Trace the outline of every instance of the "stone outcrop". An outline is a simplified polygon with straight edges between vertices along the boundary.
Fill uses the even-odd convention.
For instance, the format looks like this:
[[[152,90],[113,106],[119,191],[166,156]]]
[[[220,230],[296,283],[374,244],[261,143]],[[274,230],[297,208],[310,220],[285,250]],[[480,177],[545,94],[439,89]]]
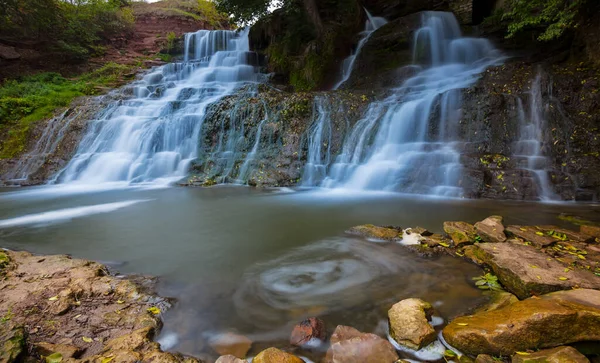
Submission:
[[[556,363],[589,363],[589,360],[582,354],[574,348],[566,346],[568,347],[560,347],[552,349],[544,350],[533,353],[521,353],[512,356],[512,363],[535,363],[539,362]]]
[[[481,237],[482,241],[487,242],[505,242],[507,238],[504,232],[505,229],[502,223],[503,219],[501,216],[492,216],[487,218],[482,221],[475,224],[476,233]]]
[[[269,348],[259,353],[253,360],[252,359],[253,363],[304,363],[303,360],[293,355],[280,350],[275,348]]]
[[[561,291],[516,302],[500,309],[468,316],[457,318],[444,328],[443,335],[448,343],[464,353],[472,355],[484,354],[497,355],[510,355],[531,349],[550,348],[581,341],[600,341],[600,291],[585,289]]]
[[[247,360],[240,359],[232,355],[225,355],[227,356],[223,356],[219,357],[215,363],[247,363]]]
[[[300,347],[309,344],[319,344],[323,342],[326,338],[326,329],[325,324],[322,320],[318,318],[313,317],[304,320],[295,326],[291,334],[290,339],[290,343],[291,345]]]
[[[402,229],[398,227],[384,227],[369,224],[352,227],[346,233],[372,239],[392,241],[401,239],[403,234]]]
[[[444,222],[443,227],[444,230],[452,240],[456,246],[470,244],[475,242],[476,238],[477,232],[474,226],[468,223],[459,221],[451,221],[449,222]]]
[[[339,325],[335,330],[330,339],[331,345],[327,352],[324,363],[335,363],[339,362],[350,363],[393,363],[398,360],[398,356],[393,346],[386,340],[374,334],[367,333],[363,333],[351,327]]]
[[[428,345],[436,340],[436,332],[429,322],[433,313],[433,309],[432,305],[422,300],[413,298],[400,301],[391,307],[388,313],[390,336],[399,344],[414,350],[418,350]]]
[[[559,290],[567,290],[575,287],[600,289],[600,278],[589,271],[574,269],[565,271],[565,266],[547,255],[529,246],[511,243],[498,244],[494,243],[484,243],[468,247],[469,255],[473,255],[476,259],[476,263],[485,264],[491,268],[503,286],[521,299],[534,295],[540,295]]]

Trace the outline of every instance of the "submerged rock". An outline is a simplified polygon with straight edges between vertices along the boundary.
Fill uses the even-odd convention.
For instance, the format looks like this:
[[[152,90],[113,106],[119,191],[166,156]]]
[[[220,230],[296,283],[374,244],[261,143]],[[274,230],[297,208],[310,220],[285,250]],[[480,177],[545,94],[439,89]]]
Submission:
[[[386,340],[374,334],[367,333],[363,333],[351,327],[339,325],[335,330],[331,338],[331,345],[327,352],[324,363],[336,363],[340,362],[349,363],[391,363],[396,362],[399,358],[393,346]]]
[[[512,356],[512,363],[536,363],[540,362],[551,363],[589,363],[589,360],[582,354],[574,348],[569,346],[565,347],[561,347],[545,350],[525,355],[519,354]]]
[[[240,359],[232,355],[227,355],[219,357],[215,363],[247,363],[247,360]]]
[[[490,300],[485,304],[476,310],[477,313],[490,311],[497,310],[519,301],[519,299],[514,295],[508,292],[502,291],[490,291]]]
[[[326,332],[325,323],[320,319],[312,317],[304,320],[295,326],[292,332],[290,339],[290,344],[294,346],[303,346],[310,343],[315,342],[320,343],[326,339]]]
[[[303,360],[293,355],[280,350],[275,348],[269,348],[259,353],[253,360],[253,363],[304,363]]]
[[[449,235],[452,240],[457,246],[461,245],[468,244],[475,242],[477,233],[475,227],[468,223],[460,221],[444,222],[443,227],[444,231]]]
[[[403,300],[392,306],[388,313],[390,336],[399,344],[414,350],[418,350],[428,345],[436,340],[436,332],[429,322],[433,313],[433,309],[432,305],[422,300],[413,298]]]
[[[245,358],[252,345],[252,341],[248,338],[242,335],[237,334],[233,333],[225,333],[217,336],[210,340],[210,345],[215,351],[221,355],[231,355],[235,356],[239,358]]]
[[[600,278],[592,273],[587,271],[577,269],[565,271],[565,266],[551,258],[547,255],[529,246],[510,243],[497,244],[485,243],[467,247],[464,255],[473,256],[475,263],[488,265],[498,277],[500,282],[511,292],[522,300],[532,295],[540,295],[559,290],[566,290],[575,287],[600,289]]]
[[[514,303],[498,310],[457,318],[444,328],[443,336],[450,345],[467,354],[474,355],[482,354],[499,355],[511,355],[518,351],[525,351],[531,349],[550,348],[581,341],[600,341],[600,291],[585,289],[555,292],[541,297],[535,297]]]
[[[384,240],[388,241],[399,240],[402,238],[403,233],[401,228],[384,227],[376,226],[371,224],[362,225],[353,227],[348,230],[347,233],[364,237],[368,238],[372,238],[380,240]]]
[[[484,242],[505,242],[507,238],[504,232],[505,227],[502,223],[503,219],[501,216],[492,216],[487,218],[482,221],[475,224],[476,232],[481,238]]]

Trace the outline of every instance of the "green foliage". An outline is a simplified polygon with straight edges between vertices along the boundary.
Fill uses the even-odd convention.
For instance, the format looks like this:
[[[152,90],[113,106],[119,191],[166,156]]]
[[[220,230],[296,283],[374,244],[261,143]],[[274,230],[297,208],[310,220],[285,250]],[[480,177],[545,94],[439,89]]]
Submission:
[[[206,22],[207,22],[213,27],[219,27],[219,25],[226,21],[227,17],[223,13],[219,12],[215,6],[214,2],[206,0],[198,0],[197,10],[202,16]]]
[[[231,15],[234,22],[240,24],[245,24],[250,23],[267,14],[270,3],[271,5],[271,0],[215,0],[218,11]],[[278,5],[282,5],[282,1],[277,1]]]
[[[509,21],[508,28],[508,37],[513,37],[520,32],[528,28],[540,28],[543,32],[539,35],[538,40],[543,41],[547,41],[558,38],[566,31],[575,28],[579,25],[580,13],[587,1],[588,0],[509,0],[506,4],[506,11],[501,19]]]
[[[503,291],[502,287],[498,281],[498,277],[490,273],[485,273],[487,274],[477,277],[473,278],[475,284],[479,289],[486,290],[499,291]]]
[[[86,74],[74,80],[67,79],[56,73],[43,73],[16,80],[6,81],[0,88],[0,133],[6,132],[8,136],[0,146],[0,158],[11,158],[22,152],[25,146],[29,129],[31,125],[40,120],[51,116],[57,108],[68,106],[75,97],[86,95],[91,95],[99,93],[101,87],[115,87],[132,71],[129,66],[110,63],[101,68]]]
[[[115,36],[131,31],[134,21],[133,13],[126,0],[0,0],[4,11],[0,17],[0,37],[8,38],[15,41],[28,42],[35,42],[43,45],[47,48],[66,55],[75,61],[81,61],[97,52],[96,48],[100,43],[108,41]]]

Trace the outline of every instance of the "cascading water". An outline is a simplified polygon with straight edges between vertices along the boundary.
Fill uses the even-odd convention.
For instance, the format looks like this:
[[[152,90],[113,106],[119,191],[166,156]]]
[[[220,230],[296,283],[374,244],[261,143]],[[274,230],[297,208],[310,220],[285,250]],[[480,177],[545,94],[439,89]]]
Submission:
[[[355,62],[361,51],[364,45],[365,45],[372,34],[374,32],[382,26],[388,22],[384,18],[380,17],[374,17],[365,9],[367,15],[367,19],[364,31],[360,34],[360,39],[356,49],[353,54],[344,60],[342,66],[342,73],[340,81],[333,86],[333,90],[337,90],[348,80],[352,73],[354,66]]]
[[[454,147],[461,108],[461,90],[475,83],[480,73],[490,66],[502,62],[499,53],[486,39],[462,37],[457,20],[451,13],[437,12],[424,12],[422,18],[422,27],[414,33],[414,63],[422,65],[419,72],[407,80],[385,100],[371,104],[363,119],[359,120],[345,142],[342,152],[331,167],[327,178],[321,185],[328,187],[363,190],[380,190],[454,197],[462,197],[460,155]]]
[[[518,97],[518,108],[520,139],[514,143],[514,148],[513,157],[519,160],[519,166],[529,171],[534,175],[538,196],[543,200],[555,200],[560,199],[554,192],[550,185],[547,168],[549,164],[548,158],[544,155],[543,146],[544,132],[547,127],[545,116],[547,106],[543,101],[541,83],[541,74],[538,74],[532,82],[529,94],[529,113],[526,114],[522,100]]]
[[[331,147],[332,129],[330,116],[331,112],[330,107],[325,97],[316,97],[314,101],[313,110],[313,121],[308,131],[308,152],[307,161],[303,171],[302,186],[314,186],[321,182],[327,175],[327,167],[329,166],[331,157]]]
[[[157,183],[174,181],[185,176],[189,165],[197,156],[199,136],[208,106],[246,84],[258,81],[256,54],[249,52],[248,32],[220,31],[201,31],[185,35],[185,55],[183,63],[174,63],[156,68],[131,86],[135,97],[117,102],[108,108],[97,120],[93,120],[73,159],[55,178],[55,182],[91,184],[114,182],[136,183],[147,182]]]

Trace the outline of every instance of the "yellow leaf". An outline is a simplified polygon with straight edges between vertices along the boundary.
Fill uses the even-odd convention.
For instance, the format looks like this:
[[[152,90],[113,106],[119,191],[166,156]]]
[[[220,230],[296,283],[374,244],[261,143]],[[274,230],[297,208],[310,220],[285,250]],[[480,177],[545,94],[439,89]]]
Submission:
[[[58,300],[58,296],[55,296],[48,299],[50,301],[54,301]]]
[[[531,268],[540,268],[538,266],[534,265],[530,265]]]
[[[538,275],[536,276],[538,280],[541,280],[541,277]]]
[[[457,325],[462,326],[466,326],[469,324],[467,323],[457,323]]]
[[[517,351],[516,354],[521,355],[530,355],[530,353],[525,352],[521,352]]]
[[[88,337],[84,337],[86,336],[82,337],[82,340],[87,343],[92,343],[93,339]]]
[[[117,304],[122,304],[125,302],[121,300],[119,300],[118,299]]]
[[[112,361],[113,359],[114,361],[114,357],[103,357],[102,356],[101,363],[108,363]]]
[[[569,268],[565,268],[564,271],[566,273],[570,271],[570,269]]]
[[[557,279],[564,281],[568,280],[568,278],[566,277],[560,277]]]
[[[50,355],[45,357],[45,362],[48,363],[61,363],[63,358],[61,353],[54,353]]]
[[[80,315],[82,314],[79,314],[75,316],[74,319],[76,319],[82,316]]]
[[[578,258],[582,260],[586,260],[586,257],[580,254],[576,256],[578,257]]]
[[[152,307],[148,309],[147,310],[147,311],[153,314],[157,315],[161,313],[161,310],[157,307]]]

